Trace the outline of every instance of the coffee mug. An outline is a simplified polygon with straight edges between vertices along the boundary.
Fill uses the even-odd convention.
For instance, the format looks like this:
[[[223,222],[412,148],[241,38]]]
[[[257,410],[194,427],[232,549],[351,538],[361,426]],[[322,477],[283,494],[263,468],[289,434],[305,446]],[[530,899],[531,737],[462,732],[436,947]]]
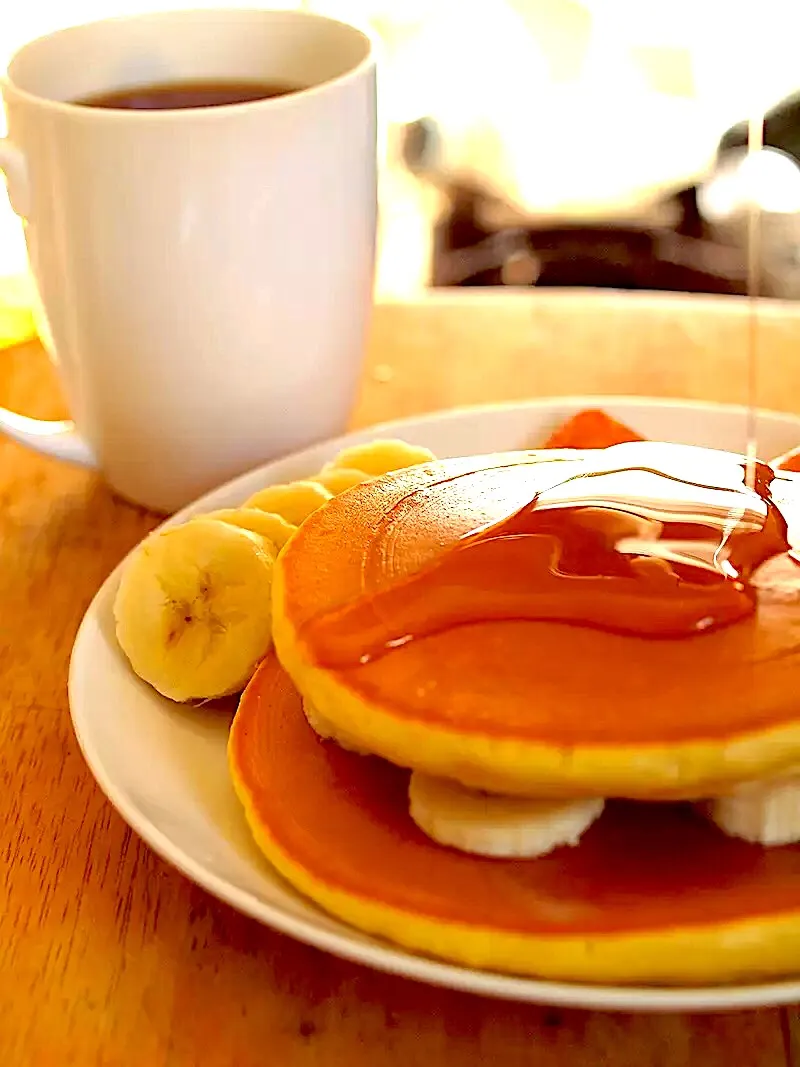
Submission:
[[[55,32],[20,49],[2,83],[9,137],[0,143],[0,169],[5,172],[12,206],[24,221],[29,258],[42,312],[42,338],[59,370],[73,422],[40,422],[0,408],[0,430],[43,453],[100,469],[113,489],[132,501],[166,513],[253,465],[337,433],[345,427],[358,383],[372,296],[376,223],[376,121],[374,48],[366,35],[352,26],[308,12],[252,10],[182,10],[106,20]],[[157,110],[88,106],[97,95],[151,84],[280,83],[298,90],[251,102]]]

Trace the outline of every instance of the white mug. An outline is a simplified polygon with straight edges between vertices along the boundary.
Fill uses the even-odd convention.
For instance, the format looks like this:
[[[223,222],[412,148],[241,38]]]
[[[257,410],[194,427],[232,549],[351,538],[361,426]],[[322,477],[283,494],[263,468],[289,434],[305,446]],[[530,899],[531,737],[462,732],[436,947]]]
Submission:
[[[254,10],[185,10],[113,19],[55,32],[22,48],[12,60],[2,87],[8,118],[8,138],[0,143],[0,169],[6,174],[12,206],[24,221],[30,263],[44,315],[42,337],[57,365],[74,422],[42,423],[0,408],[0,430],[41,452],[99,468],[120,496],[168,513],[220,482],[262,461],[342,431],[347,421],[360,373],[372,296],[376,223],[376,121],[374,49],[368,37],[354,27],[310,13]],[[214,79],[276,81],[305,87],[297,92],[249,103],[177,110],[121,110],[75,104],[95,94],[146,84]]]

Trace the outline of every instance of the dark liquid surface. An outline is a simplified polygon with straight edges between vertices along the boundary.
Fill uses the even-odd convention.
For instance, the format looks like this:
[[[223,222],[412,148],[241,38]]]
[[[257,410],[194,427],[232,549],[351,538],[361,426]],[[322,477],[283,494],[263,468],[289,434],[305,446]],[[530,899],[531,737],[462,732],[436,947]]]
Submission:
[[[174,110],[212,107],[257,101],[287,95],[302,90],[303,86],[280,81],[214,80],[178,81],[148,84],[95,94],[75,101],[77,105],[109,109],[138,110]]]
[[[711,631],[752,616],[757,598],[750,579],[764,562],[791,551],[786,520],[770,495],[774,469],[757,463],[753,488],[746,485],[745,458],[718,452],[645,443],[620,445],[590,454],[570,477],[554,472],[552,482],[513,515],[463,536],[419,572],[309,621],[302,634],[319,664],[342,669],[367,663],[417,638],[474,622],[515,619],[559,622],[649,638],[683,638]]]

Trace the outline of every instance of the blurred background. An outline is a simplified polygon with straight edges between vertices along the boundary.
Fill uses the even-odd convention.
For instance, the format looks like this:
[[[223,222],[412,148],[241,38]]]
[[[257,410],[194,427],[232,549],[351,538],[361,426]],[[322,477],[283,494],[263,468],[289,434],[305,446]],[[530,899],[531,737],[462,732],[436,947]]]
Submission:
[[[764,210],[763,294],[793,300],[800,296],[800,92],[800,5],[788,0],[733,4],[728,0],[315,0],[278,3],[268,6],[307,8],[369,27],[379,40],[383,54],[380,99],[382,130],[381,223],[377,283],[378,300],[403,300],[432,288],[495,285],[581,286],[738,294],[745,291],[746,210],[754,202]],[[171,0],[47,0],[0,5],[0,68],[24,41],[58,27],[99,17],[170,7],[224,6],[224,0],[205,5]],[[11,214],[0,182],[0,333],[25,329],[25,256],[20,223]],[[742,155],[748,117],[767,110],[766,143],[773,148],[744,166]]]

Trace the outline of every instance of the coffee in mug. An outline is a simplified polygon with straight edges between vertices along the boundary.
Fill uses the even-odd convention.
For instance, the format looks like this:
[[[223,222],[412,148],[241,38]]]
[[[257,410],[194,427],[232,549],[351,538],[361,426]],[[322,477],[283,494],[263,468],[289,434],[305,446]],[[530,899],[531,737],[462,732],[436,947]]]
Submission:
[[[242,81],[219,79],[157,83],[102,92],[73,102],[83,106],[114,109],[153,110],[169,110],[204,107],[224,106],[273,98],[300,91],[303,86],[277,81]]]

